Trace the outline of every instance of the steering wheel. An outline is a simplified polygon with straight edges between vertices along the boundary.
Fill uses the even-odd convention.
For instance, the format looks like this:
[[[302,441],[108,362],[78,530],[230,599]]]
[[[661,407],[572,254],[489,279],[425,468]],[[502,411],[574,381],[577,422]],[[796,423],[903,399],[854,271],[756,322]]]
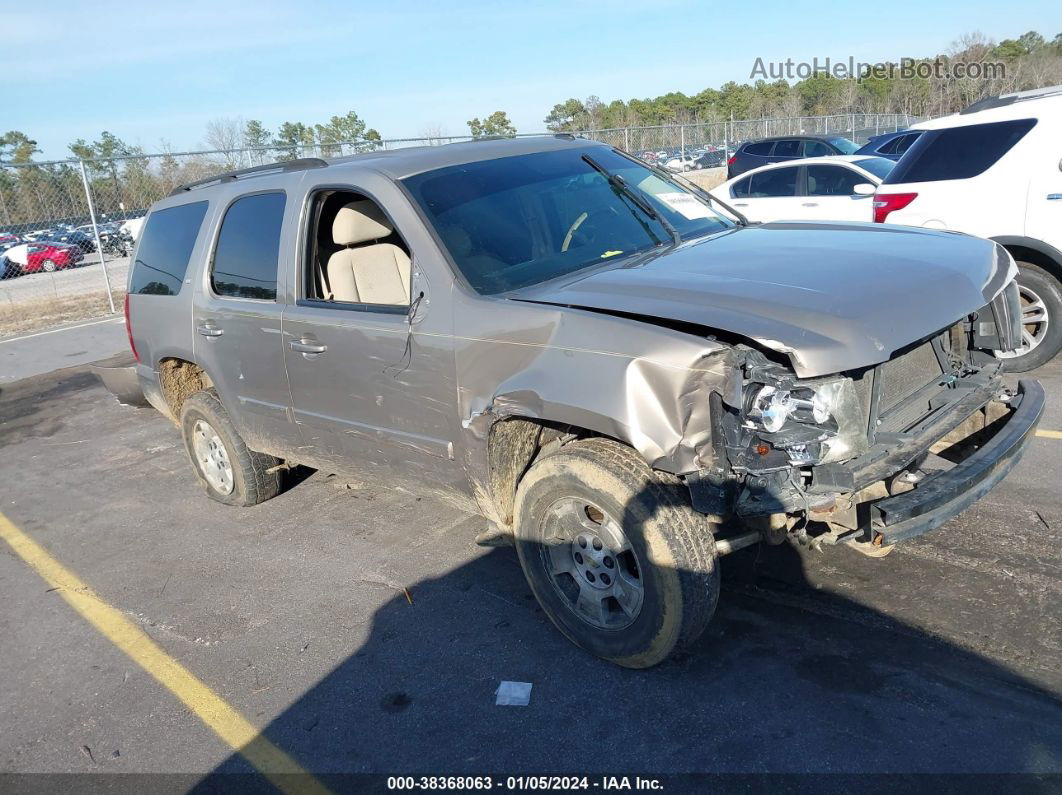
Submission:
[[[613,212],[612,208],[600,208],[589,211],[582,212],[569,227],[564,237],[560,251],[563,253],[568,251],[574,235],[579,229],[588,219],[599,216],[603,214]]]

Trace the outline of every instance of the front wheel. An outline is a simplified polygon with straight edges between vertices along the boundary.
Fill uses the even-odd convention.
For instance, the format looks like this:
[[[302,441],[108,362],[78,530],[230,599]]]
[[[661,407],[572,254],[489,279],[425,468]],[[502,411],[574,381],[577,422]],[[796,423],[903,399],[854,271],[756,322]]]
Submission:
[[[212,391],[200,391],[189,397],[184,403],[181,413],[181,429],[186,448],[199,481],[209,497],[224,504],[247,507],[260,503],[277,495],[281,488],[280,461],[272,456],[250,450],[236,430],[219,398]]]
[[[714,613],[719,593],[719,573],[711,524],[691,508],[686,487],[678,479],[653,472],[634,451],[612,440],[596,438],[570,443],[533,464],[519,485],[514,512],[517,554],[531,588],[548,617],[567,638],[588,652],[627,668],[647,668],[665,660],[677,647],[688,645],[700,636]]]
[[[43,271],[51,273],[56,271],[58,267],[56,263],[50,259],[45,259],[42,263],[42,267]]]
[[[1019,261],[1017,282],[1022,312],[1022,347],[1012,352],[997,352],[997,357],[1004,359],[1004,368],[1011,372],[1026,372],[1046,364],[1062,349],[1062,289],[1057,279],[1037,265]]]

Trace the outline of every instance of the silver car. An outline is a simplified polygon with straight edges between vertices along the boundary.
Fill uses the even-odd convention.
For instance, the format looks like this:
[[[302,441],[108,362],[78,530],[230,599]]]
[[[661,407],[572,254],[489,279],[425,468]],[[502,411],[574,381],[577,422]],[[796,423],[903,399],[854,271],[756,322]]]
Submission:
[[[649,667],[698,637],[716,610],[721,557],[757,542],[850,547],[875,557],[938,526],[988,492],[1017,462],[1041,415],[1045,395],[1033,379],[1005,388],[993,351],[1013,349],[1021,338],[1011,256],[992,242],[958,234],[854,223],[750,223],[672,176],[605,145],[559,135],[380,152],[332,160],[308,159],[231,173],[179,189],[150,209],[128,282],[127,318],[137,363],[124,385],[121,371],[106,374],[118,391],[137,392],[180,426],[196,477],[210,498],[232,505],[256,505],[281,491],[285,468],[299,465],[450,494],[491,520],[481,543],[513,543],[532,590],[558,629],[589,652],[627,667]]]

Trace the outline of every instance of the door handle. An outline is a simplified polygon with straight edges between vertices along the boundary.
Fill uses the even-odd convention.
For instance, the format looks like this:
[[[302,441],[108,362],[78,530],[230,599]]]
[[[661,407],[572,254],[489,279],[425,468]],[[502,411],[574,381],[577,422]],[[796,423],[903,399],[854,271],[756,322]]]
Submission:
[[[1062,200],[1062,193],[1054,193],[1046,195],[1047,200]]]
[[[745,207],[749,205],[746,203],[738,202],[734,204],[734,206],[739,207]]]
[[[302,341],[291,341],[289,344],[291,350],[305,354],[317,354],[324,353],[327,349],[327,345],[312,342],[304,340]]]
[[[223,335],[223,330],[213,325],[207,324],[197,325],[197,332],[204,337],[219,337]]]
[[[802,203],[802,206],[807,207],[817,207],[819,203],[811,202],[805,202],[807,203]]]

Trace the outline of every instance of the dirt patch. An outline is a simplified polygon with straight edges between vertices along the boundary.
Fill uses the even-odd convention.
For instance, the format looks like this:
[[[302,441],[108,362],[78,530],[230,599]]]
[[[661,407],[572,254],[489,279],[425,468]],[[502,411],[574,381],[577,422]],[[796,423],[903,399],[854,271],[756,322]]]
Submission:
[[[162,389],[175,420],[179,419],[182,406],[186,399],[194,393],[214,386],[208,376],[196,365],[185,361],[174,359],[160,361],[159,373]]]
[[[0,336],[22,333],[50,327],[66,322],[103,316],[111,313],[105,290],[99,290],[92,293],[63,297],[36,298],[27,300],[0,302]],[[116,309],[120,310],[124,297],[124,290],[116,290],[112,292]]]
[[[711,190],[726,181],[726,168],[713,168],[687,172],[683,173],[682,176],[689,181],[706,190]]]

